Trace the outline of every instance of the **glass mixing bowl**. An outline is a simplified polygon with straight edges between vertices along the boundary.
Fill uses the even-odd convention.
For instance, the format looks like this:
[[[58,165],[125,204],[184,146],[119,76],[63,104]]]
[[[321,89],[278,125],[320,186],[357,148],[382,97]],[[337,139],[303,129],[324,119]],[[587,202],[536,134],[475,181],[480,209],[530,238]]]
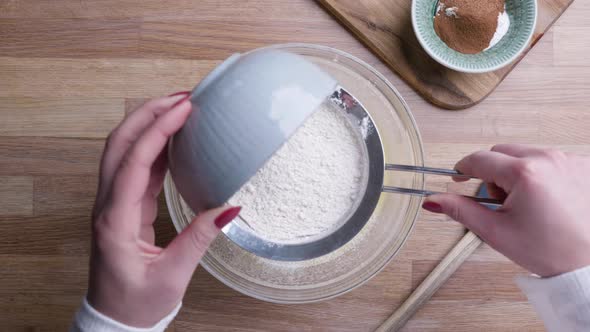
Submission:
[[[356,236],[342,247],[326,255],[303,261],[280,261],[259,257],[245,250],[234,243],[223,233],[218,236],[201,261],[201,265],[214,276],[228,286],[242,293],[262,300],[279,303],[301,303],[321,301],[341,295],[359,286],[376,274],[391,260],[400,249],[411,231],[419,211],[422,198],[418,197],[386,193],[381,193],[377,206],[368,222]],[[338,80],[341,85],[361,102],[371,116],[380,134],[383,146],[385,163],[423,166],[423,150],[419,133],[409,108],[397,91],[381,74],[364,62],[344,52],[327,47],[307,44],[282,44],[268,47],[298,54],[319,66]],[[171,178],[167,176],[164,187],[168,207],[178,233],[191,222],[194,214],[179,195]],[[420,174],[385,172],[384,185],[424,189],[424,176]]]

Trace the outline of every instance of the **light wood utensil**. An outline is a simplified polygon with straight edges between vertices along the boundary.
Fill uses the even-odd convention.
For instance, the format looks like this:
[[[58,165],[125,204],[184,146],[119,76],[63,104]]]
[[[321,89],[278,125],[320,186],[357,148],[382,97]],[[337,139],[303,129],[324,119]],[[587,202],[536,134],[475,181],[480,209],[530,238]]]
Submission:
[[[406,300],[375,332],[384,332],[399,331],[406,323],[420,308],[450,277],[462,264],[480,245],[482,241],[479,237],[469,230],[463,237],[439,264],[412,293]]]

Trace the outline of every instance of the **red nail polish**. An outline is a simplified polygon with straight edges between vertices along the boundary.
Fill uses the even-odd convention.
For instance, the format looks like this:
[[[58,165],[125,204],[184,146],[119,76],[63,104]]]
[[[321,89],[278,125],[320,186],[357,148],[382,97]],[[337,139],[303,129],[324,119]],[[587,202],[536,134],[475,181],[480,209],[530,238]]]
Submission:
[[[433,213],[442,213],[442,206],[439,204],[434,202],[428,201],[423,203],[422,208]]]
[[[178,95],[183,95],[187,94],[187,95],[191,94],[191,91],[180,91],[182,92],[178,92],[170,95],[167,97],[180,96]]]
[[[241,210],[241,207],[233,207],[229,209],[228,209],[222,213],[216,218],[214,222],[216,226],[220,229],[224,227],[228,224],[238,216]]]

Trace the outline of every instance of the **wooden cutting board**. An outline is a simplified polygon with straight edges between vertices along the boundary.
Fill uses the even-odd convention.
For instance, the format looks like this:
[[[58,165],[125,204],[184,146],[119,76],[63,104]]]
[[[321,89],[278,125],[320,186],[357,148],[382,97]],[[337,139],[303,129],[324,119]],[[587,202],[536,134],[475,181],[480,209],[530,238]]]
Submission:
[[[538,17],[536,29],[531,43],[520,58],[510,65],[493,72],[482,74],[465,74],[448,69],[431,59],[420,45],[413,31],[411,21],[411,0],[317,0],[322,4],[385,62],[422,96],[435,105],[448,109],[462,109],[470,107],[485,99],[499,84],[570,5],[574,0],[538,0]]]

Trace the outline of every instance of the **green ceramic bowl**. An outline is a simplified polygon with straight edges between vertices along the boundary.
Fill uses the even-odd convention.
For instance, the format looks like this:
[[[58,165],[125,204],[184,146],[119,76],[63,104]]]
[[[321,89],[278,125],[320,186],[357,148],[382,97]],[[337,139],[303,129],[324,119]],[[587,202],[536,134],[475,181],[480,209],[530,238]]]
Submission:
[[[493,47],[478,54],[464,54],[451,49],[439,38],[434,29],[434,18],[433,14],[438,3],[438,0],[412,0],[412,25],[418,40],[427,53],[439,63],[454,70],[470,73],[480,73],[494,71],[511,63],[519,56],[530,42],[536,25],[537,13],[537,0],[506,0],[506,10],[510,19],[510,26],[506,35]]]

